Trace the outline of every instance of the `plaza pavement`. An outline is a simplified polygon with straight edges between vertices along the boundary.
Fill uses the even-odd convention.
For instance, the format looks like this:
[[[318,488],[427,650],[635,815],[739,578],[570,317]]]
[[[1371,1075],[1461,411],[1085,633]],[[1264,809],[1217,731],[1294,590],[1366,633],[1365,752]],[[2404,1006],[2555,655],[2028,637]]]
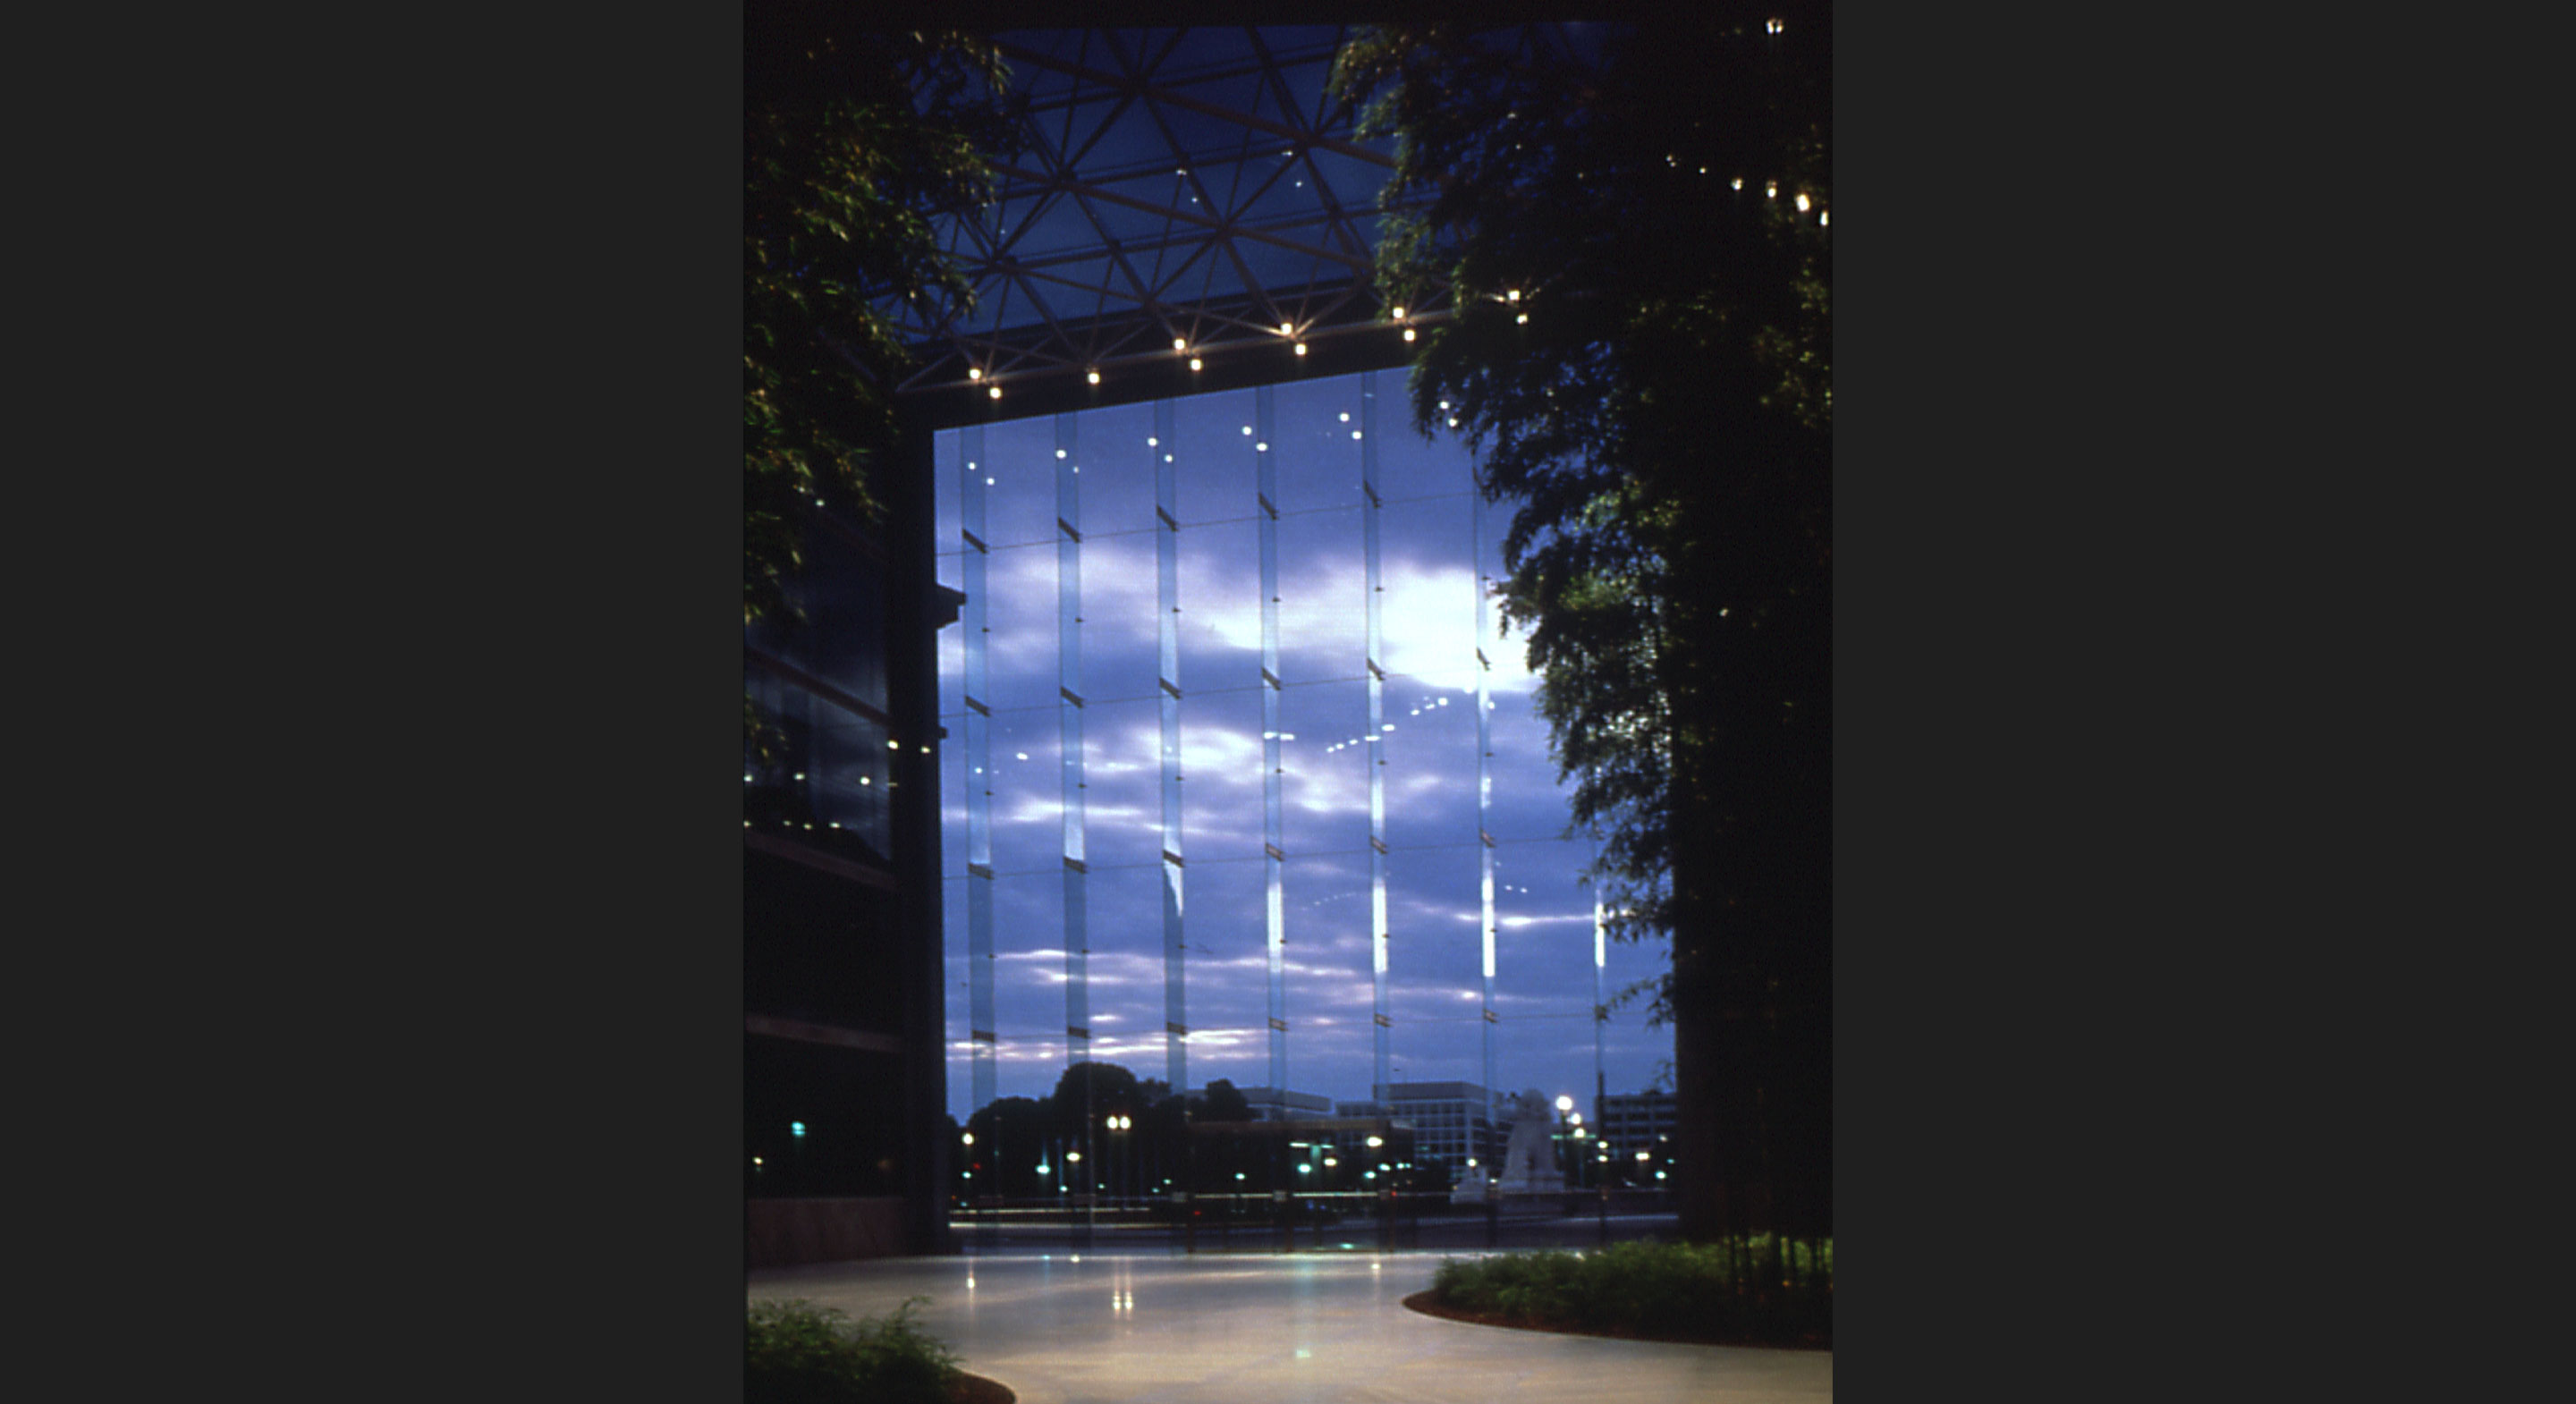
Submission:
[[[1491,1328],[1428,1317],[1403,1309],[1401,1298],[1428,1286],[1440,1255],[1348,1253],[1265,1256],[1146,1256],[1054,1251],[997,1256],[888,1259],[765,1270],[748,1275],[749,1299],[800,1297],[861,1316],[883,1314],[916,1294],[932,1298],[915,1319],[958,1353],[965,1368],[1011,1386],[1021,1404],[1354,1401],[1370,1404],[1479,1404],[1525,1399],[1582,1404],[1791,1404],[1820,1404],[1831,1399],[1831,1352],[1650,1343]]]

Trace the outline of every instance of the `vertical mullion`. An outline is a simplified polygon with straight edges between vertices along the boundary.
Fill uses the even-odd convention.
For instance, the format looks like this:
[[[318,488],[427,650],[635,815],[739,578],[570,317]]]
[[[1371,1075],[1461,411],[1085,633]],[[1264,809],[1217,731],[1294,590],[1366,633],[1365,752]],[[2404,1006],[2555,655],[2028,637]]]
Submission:
[[[1155,434],[1149,442],[1156,477],[1158,602],[1158,670],[1160,686],[1163,919],[1165,982],[1167,1082],[1175,1096],[1187,1092],[1187,1037],[1180,728],[1181,706],[1178,616],[1177,523],[1174,405],[1167,399],[1155,402]]]
[[[1598,875],[1600,863],[1599,837],[1596,831],[1592,838],[1593,974],[1593,1020],[1595,1063],[1595,1092],[1594,1115],[1597,1124],[1602,1118],[1602,1105],[1606,1097],[1606,1075],[1604,1063],[1604,1038],[1606,1030],[1607,1012],[1605,1000],[1606,928]]]
[[[1383,735],[1383,660],[1380,492],[1377,480],[1378,448],[1376,425],[1377,371],[1367,371],[1361,376],[1361,455],[1365,606],[1365,648],[1368,735],[1373,738]],[[1372,747],[1368,757],[1370,897],[1373,992],[1374,1057],[1372,1101],[1391,1097],[1391,1012],[1389,1006],[1387,879],[1384,782],[1385,746]]]
[[[996,1096],[997,1033],[994,982],[989,686],[987,641],[989,636],[988,547],[984,462],[985,434],[982,425],[968,425],[961,430],[961,527],[966,549],[963,554],[965,650],[964,717],[967,765],[967,871],[966,890],[972,1098],[976,1110],[990,1104]]]
[[[1492,794],[1488,673],[1491,667],[1482,647],[1487,638],[1489,580],[1483,571],[1484,507],[1481,490],[1470,490],[1471,562],[1475,590],[1476,690],[1477,851],[1480,865],[1480,918],[1483,1007],[1482,1022],[1482,1070],[1489,1096],[1500,1091],[1495,1082],[1494,1037],[1498,1016],[1495,1009],[1496,939],[1494,851],[1490,834],[1490,807]]]
[[[1279,599],[1276,466],[1270,444],[1275,434],[1273,386],[1257,387],[1256,453],[1261,597],[1262,714],[1264,769],[1265,903],[1269,986],[1270,1085],[1283,1096],[1287,1087],[1287,1027],[1284,1004],[1284,935],[1280,717],[1278,623]]]
[[[1063,935],[1066,981],[1067,1065],[1088,1059],[1090,1039],[1087,992],[1087,929],[1080,632],[1081,601],[1078,470],[1074,457],[1077,418],[1070,413],[1055,416],[1058,540],[1061,806],[1064,910]]]

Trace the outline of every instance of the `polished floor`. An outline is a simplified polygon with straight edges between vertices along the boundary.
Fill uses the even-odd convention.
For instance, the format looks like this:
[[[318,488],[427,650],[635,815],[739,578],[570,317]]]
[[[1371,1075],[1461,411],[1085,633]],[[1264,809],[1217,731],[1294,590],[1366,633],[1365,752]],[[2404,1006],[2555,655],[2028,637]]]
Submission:
[[[917,1319],[957,1351],[967,1369],[1010,1385],[1023,1404],[1142,1404],[1146,1401],[1384,1401],[1388,1404],[1484,1404],[1521,1398],[1607,1404],[1713,1401],[1736,1404],[1831,1400],[1832,1356],[1827,1352],[1644,1343],[1497,1329],[1425,1317],[1401,1308],[1400,1298],[1428,1286],[1439,1255],[1366,1253],[1261,1257],[1179,1257],[1060,1253],[899,1259],[769,1270],[749,1275],[749,1298],[803,1298],[861,1315],[881,1314],[915,1295],[931,1298]]]

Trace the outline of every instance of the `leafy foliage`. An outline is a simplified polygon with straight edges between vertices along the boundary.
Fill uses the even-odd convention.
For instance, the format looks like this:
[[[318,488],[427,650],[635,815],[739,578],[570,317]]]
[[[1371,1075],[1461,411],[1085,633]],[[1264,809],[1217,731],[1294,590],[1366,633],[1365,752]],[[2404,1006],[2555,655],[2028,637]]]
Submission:
[[[1135,1114],[1151,1103],[1135,1073],[1120,1065],[1087,1060],[1068,1065],[1049,1099],[1058,1125],[1071,1129],[1081,1127],[1087,1118],[1097,1125],[1099,1119],[1115,1113]]]
[[[886,1317],[851,1320],[844,1312],[802,1300],[753,1302],[747,1310],[745,1397],[752,1404],[945,1404],[960,1377],[956,1358],[941,1341],[919,1329],[910,1313],[929,1299],[915,1296]]]
[[[1434,1274],[1433,1291],[1444,1306],[1499,1316],[1510,1324],[1681,1340],[1829,1342],[1832,1286],[1832,1242],[1742,1236],[1707,1244],[1624,1243],[1585,1253],[1558,1251],[1504,1253],[1471,1260],[1445,1259]]]
[[[1204,1122],[1247,1122],[1254,1119],[1250,1104],[1244,1093],[1227,1079],[1220,1078],[1207,1083],[1204,1105],[1197,1111],[1197,1119]]]
[[[869,487],[869,465],[894,439],[891,389],[911,360],[879,298],[972,300],[972,288],[937,244],[930,220],[936,212],[989,198],[993,179],[983,153],[1005,147],[1007,126],[991,95],[1003,86],[1004,70],[988,43],[950,32],[871,33],[849,16],[859,11],[766,0],[747,12],[744,232],[745,622],[793,613],[784,586],[801,563],[797,522],[801,506],[827,494],[867,518],[880,509]]]
[[[1390,196],[1418,202],[1390,222],[1377,269],[1387,298],[1413,307],[1446,286],[1456,314],[1423,337],[1410,386],[1417,428],[1455,427],[1479,453],[1481,491],[1516,508],[1504,541],[1503,617],[1524,630],[1561,777],[1571,781],[1574,820],[1603,839],[1595,874],[1615,936],[1673,941],[1674,970],[1653,992],[1655,1018],[1676,1023],[1684,1100],[1693,1100],[1693,1067],[1791,1067],[1771,1096],[1782,1119],[1822,1142],[1830,934],[1830,14],[1825,4],[1722,3],[1668,10],[1609,38],[1597,67],[1515,49],[1507,32],[1439,24],[1372,30],[1342,51],[1334,82],[1398,148]],[[1692,1039],[1721,1023],[1797,1032],[1767,1049],[1714,1058]],[[1800,1153],[1794,1173],[1823,1180],[1814,1156]]]

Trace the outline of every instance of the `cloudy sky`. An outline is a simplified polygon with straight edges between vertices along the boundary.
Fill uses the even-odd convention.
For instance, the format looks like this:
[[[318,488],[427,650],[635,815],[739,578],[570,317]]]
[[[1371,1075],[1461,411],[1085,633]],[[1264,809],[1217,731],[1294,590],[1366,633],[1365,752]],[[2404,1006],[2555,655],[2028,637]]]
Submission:
[[[1468,454],[1455,440],[1425,443],[1404,424],[1401,372],[1378,379],[1384,732],[1371,744],[1366,729],[1361,375],[1278,385],[1267,435],[1250,389],[1173,400],[1173,434],[1158,435],[1153,404],[990,424],[972,455],[970,429],[939,436],[941,581],[964,589],[958,502],[964,472],[986,479],[987,602],[998,1094],[1043,1096],[1067,1062],[1059,630],[1058,447],[1078,474],[1081,719],[1091,1055],[1154,1078],[1166,1072],[1160,865],[1162,831],[1154,471],[1167,453],[1176,474],[1189,1081],[1269,1082],[1256,446],[1272,447],[1278,487],[1281,786],[1288,1086],[1338,1099],[1364,1098],[1373,1075],[1368,769],[1384,757],[1392,1062],[1397,1079],[1482,1081],[1476,756],[1476,555],[1499,574],[1500,511],[1472,545]],[[1520,647],[1489,608],[1486,630],[1497,923],[1495,1086],[1591,1098],[1594,944],[1587,841],[1562,837],[1569,821]],[[966,931],[965,620],[940,635],[949,1107],[962,1122],[972,1109]],[[1633,1006],[1614,1012],[1602,1038],[1609,1091],[1650,1086],[1672,1043]],[[1662,948],[1610,946],[1601,983],[1610,994],[1662,969]]]

